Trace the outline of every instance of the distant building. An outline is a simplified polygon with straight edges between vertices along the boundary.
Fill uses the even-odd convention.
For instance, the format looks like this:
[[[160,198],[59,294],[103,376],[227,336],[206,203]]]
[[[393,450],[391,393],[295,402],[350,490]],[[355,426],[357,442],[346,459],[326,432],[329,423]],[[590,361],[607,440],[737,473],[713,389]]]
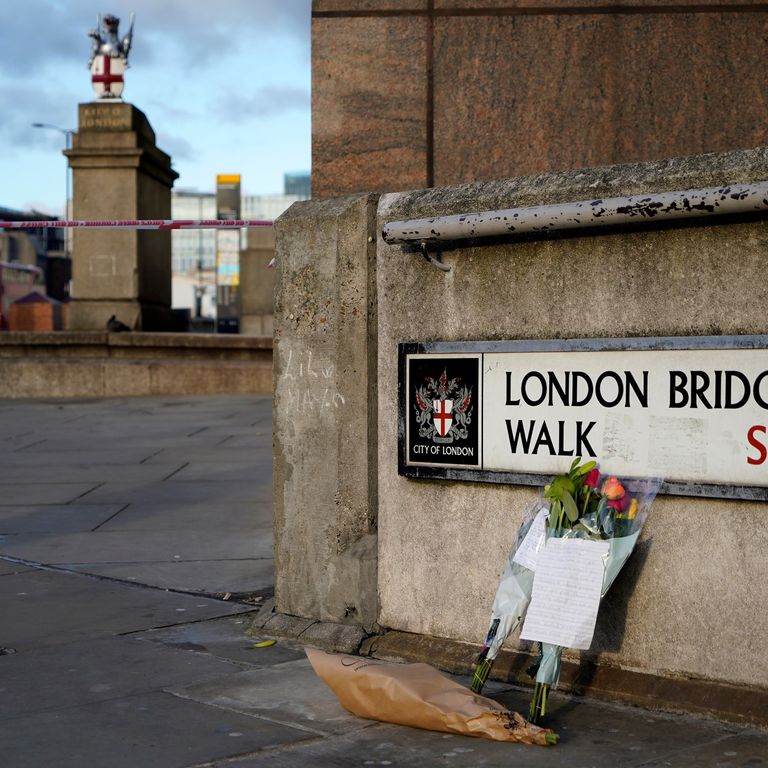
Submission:
[[[20,263],[39,267],[45,270],[47,258],[56,256],[60,257],[64,255],[64,238],[62,229],[50,228],[11,230],[0,230],[0,261]],[[58,217],[46,215],[35,211],[22,211],[8,208],[0,207],[0,219],[7,221],[55,221]]]
[[[173,308],[189,308],[193,317],[213,317],[215,313],[216,234],[214,229],[199,230],[173,230],[172,235]],[[216,219],[216,196],[214,192],[178,189],[172,191],[171,205],[173,219]],[[274,220],[296,201],[307,199],[308,195],[292,194],[273,194],[269,195],[243,195],[241,199],[241,214],[243,219]],[[241,234],[241,249],[246,248],[246,234],[244,230]]]
[[[311,196],[311,175],[309,171],[302,171],[298,172],[284,173],[284,191],[285,195],[294,195],[302,199],[309,199]]]
[[[68,299],[67,286],[71,273],[70,262],[65,251],[64,229],[46,228],[20,230],[0,230],[0,262],[37,267],[42,270],[46,284],[46,292],[55,299],[62,300]],[[24,211],[0,207],[0,219],[7,221],[56,221],[57,217],[44,214],[34,211]]]

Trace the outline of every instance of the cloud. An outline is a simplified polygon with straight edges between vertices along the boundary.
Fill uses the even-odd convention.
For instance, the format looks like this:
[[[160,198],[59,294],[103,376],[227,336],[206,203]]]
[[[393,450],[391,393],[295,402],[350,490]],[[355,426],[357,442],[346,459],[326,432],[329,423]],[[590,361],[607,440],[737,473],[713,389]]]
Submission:
[[[67,105],[77,103],[77,98],[74,93],[64,96],[51,85],[43,85],[32,90],[20,85],[0,83],[0,103],[7,105],[0,126],[0,135],[4,143],[17,148],[63,148],[65,144],[65,136],[56,130],[32,128],[32,123],[37,122],[52,124],[65,128],[75,129],[72,111]]]
[[[212,106],[217,113],[238,122],[253,118],[265,118],[293,111],[309,111],[311,103],[310,93],[308,89],[287,85],[268,85],[249,91],[249,95],[237,94],[225,94],[219,97]]]
[[[291,38],[308,52],[311,0],[229,0],[215,4],[207,0],[119,0],[112,3],[109,10],[121,19],[121,35],[126,32],[131,10],[136,12],[135,43],[132,55],[138,61],[156,61],[171,50],[191,62],[201,63],[213,57],[272,38]],[[95,27],[98,11],[91,0],[27,0],[21,8],[3,18],[3,43],[0,47],[0,71],[27,78],[39,77],[42,70],[63,61],[86,63],[90,52],[89,30]]]
[[[184,137],[160,133],[157,138],[157,145],[165,152],[170,155],[174,163],[180,160],[194,160],[197,154],[194,149],[193,145]]]

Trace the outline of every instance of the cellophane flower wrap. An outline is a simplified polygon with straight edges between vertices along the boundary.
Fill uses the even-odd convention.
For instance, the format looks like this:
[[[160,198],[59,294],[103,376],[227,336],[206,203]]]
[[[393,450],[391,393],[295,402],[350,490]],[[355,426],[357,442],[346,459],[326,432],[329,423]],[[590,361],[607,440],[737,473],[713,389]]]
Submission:
[[[497,655],[508,636],[520,625],[530,601],[534,574],[532,570],[515,561],[515,556],[531,530],[535,521],[542,511],[546,515],[547,503],[543,500],[528,506],[504,565],[502,574],[492,607],[490,626],[483,646],[473,665],[474,673],[471,687],[474,692],[481,693]]]
[[[602,476],[594,460],[580,465],[580,459],[576,459],[567,473],[557,476],[544,489],[544,497],[549,506],[546,534],[547,540],[554,538],[588,539],[608,542],[608,552],[603,558],[603,577],[600,598],[605,596],[637,543],[653,500],[661,484],[660,478],[634,479],[620,479],[615,476]],[[562,647],[541,642],[539,658],[529,672],[536,680],[529,718],[533,723],[546,713],[546,702],[549,689],[557,684],[560,675]]]

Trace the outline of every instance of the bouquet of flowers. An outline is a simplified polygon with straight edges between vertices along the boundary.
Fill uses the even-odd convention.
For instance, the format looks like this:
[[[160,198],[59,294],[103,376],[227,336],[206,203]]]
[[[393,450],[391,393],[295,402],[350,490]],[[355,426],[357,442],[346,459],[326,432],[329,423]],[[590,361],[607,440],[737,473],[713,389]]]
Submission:
[[[482,649],[474,664],[473,691],[480,693],[503,642],[529,612],[535,614],[530,631],[527,619],[521,637],[541,642],[539,658],[529,672],[537,680],[528,719],[533,723],[545,714],[549,690],[559,680],[561,655],[565,647],[588,647],[592,636],[599,600],[605,595],[634,548],[659,485],[660,480],[636,480],[621,482],[615,476],[602,480],[595,461],[583,463],[577,457],[567,472],[554,478],[544,489],[544,499],[526,515],[507,560],[493,605],[490,629]],[[542,572],[535,578],[540,557],[547,549],[547,565],[559,570],[567,576],[569,566],[573,576],[580,576],[581,566],[571,559],[575,553],[565,551],[562,545],[548,545],[553,539],[566,540],[572,539],[601,542],[598,546],[581,547],[592,562],[592,583],[596,585],[598,594],[592,595],[592,614],[581,618],[580,635],[557,633],[563,628],[555,628],[554,635],[546,624],[560,609],[554,606],[557,599],[567,599],[569,595],[553,594],[552,585]],[[548,636],[575,640],[561,644],[546,641]]]
[[[588,648],[592,638],[599,600],[604,597],[631,553],[639,537],[650,507],[660,485],[660,479],[620,480],[612,475],[603,480],[594,460],[581,465],[577,457],[566,474],[557,476],[544,490],[544,496],[549,502],[549,513],[546,530],[547,548],[552,540],[573,539],[600,542],[590,553],[602,561],[602,572],[597,574],[597,588],[593,596],[593,613],[589,619],[589,608],[585,607],[587,618],[581,629],[580,638],[572,647]],[[566,646],[548,642],[541,635],[551,634],[540,624],[526,632],[527,622],[520,637],[540,641],[540,656],[529,672],[536,680],[528,719],[535,723],[545,714],[549,690],[559,679],[562,652]],[[535,580],[529,619],[541,608],[544,616],[553,601],[567,602],[574,595],[562,594],[561,588],[542,581],[542,589],[537,592]],[[564,547],[555,545],[550,559],[557,566],[570,567]],[[580,594],[580,598],[591,598],[588,594]]]

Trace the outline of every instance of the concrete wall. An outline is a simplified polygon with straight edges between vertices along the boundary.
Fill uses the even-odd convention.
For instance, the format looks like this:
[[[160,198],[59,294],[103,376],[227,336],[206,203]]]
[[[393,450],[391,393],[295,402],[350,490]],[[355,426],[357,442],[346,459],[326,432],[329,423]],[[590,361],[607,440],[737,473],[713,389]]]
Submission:
[[[768,142],[765,119],[766,97],[759,72],[768,53],[768,14],[764,3],[717,0],[636,0],[607,3],[602,0],[378,0],[315,0],[313,4],[313,138],[312,183],[315,198],[370,190],[393,191],[500,178],[538,172],[755,146]]]
[[[474,642],[482,640],[501,568],[526,503],[537,496],[534,489],[405,479],[397,475],[397,343],[401,341],[700,335],[765,333],[768,289],[763,277],[768,221],[758,221],[617,233],[460,248],[443,254],[452,271],[445,275],[404,248],[379,242],[377,258],[379,343],[379,573],[380,623],[387,627]],[[609,593],[604,610],[623,620],[602,624],[593,648],[602,661],[663,675],[680,675],[768,687],[768,660],[762,642],[768,631],[763,585],[768,577],[766,505],[756,503],[665,497],[657,499],[642,538],[648,543],[644,564]],[[768,178],[768,150],[759,150],[531,177],[446,189],[383,196],[379,209],[379,224],[399,219],[698,187]]]
[[[155,395],[252,394],[270,394],[272,374],[272,338],[245,338],[237,336],[208,334],[72,332],[38,333],[0,333],[0,398],[17,399],[29,398],[112,397]]]
[[[346,554],[378,531],[378,572],[366,560],[367,578],[375,574],[378,595],[360,588],[354,604],[357,612],[375,611],[382,628],[479,644],[484,639],[498,578],[525,505],[537,496],[535,488],[401,478],[397,473],[397,344],[404,341],[753,334],[765,333],[768,286],[763,278],[768,241],[768,221],[760,219],[609,230],[545,239],[458,245],[442,254],[451,271],[442,273],[408,248],[387,245],[376,235],[386,221],[768,179],[768,149],[761,149],[525,177],[487,183],[386,195],[379,200],[377,224],[371,222],[372,198],[359,197],[296,204],[278,223],[278,275],[275,374],[275,478],[278,610],[308,617],[349,621],[348,598],[359,587]],[[764,586],[768,578],[766,506],[762,503],[679,497],[658,497],[636,553],[603,605],[593,649],[580,659],[598,661],[600,669],[633,670],[643,677],[715,681],[732,708],[740,707],[730,684],[768,692],[768,661],[762,641],[768,633]],[[644,702],[664,703],[656,688]],[[377,240],[374,264],[369,240]]]

